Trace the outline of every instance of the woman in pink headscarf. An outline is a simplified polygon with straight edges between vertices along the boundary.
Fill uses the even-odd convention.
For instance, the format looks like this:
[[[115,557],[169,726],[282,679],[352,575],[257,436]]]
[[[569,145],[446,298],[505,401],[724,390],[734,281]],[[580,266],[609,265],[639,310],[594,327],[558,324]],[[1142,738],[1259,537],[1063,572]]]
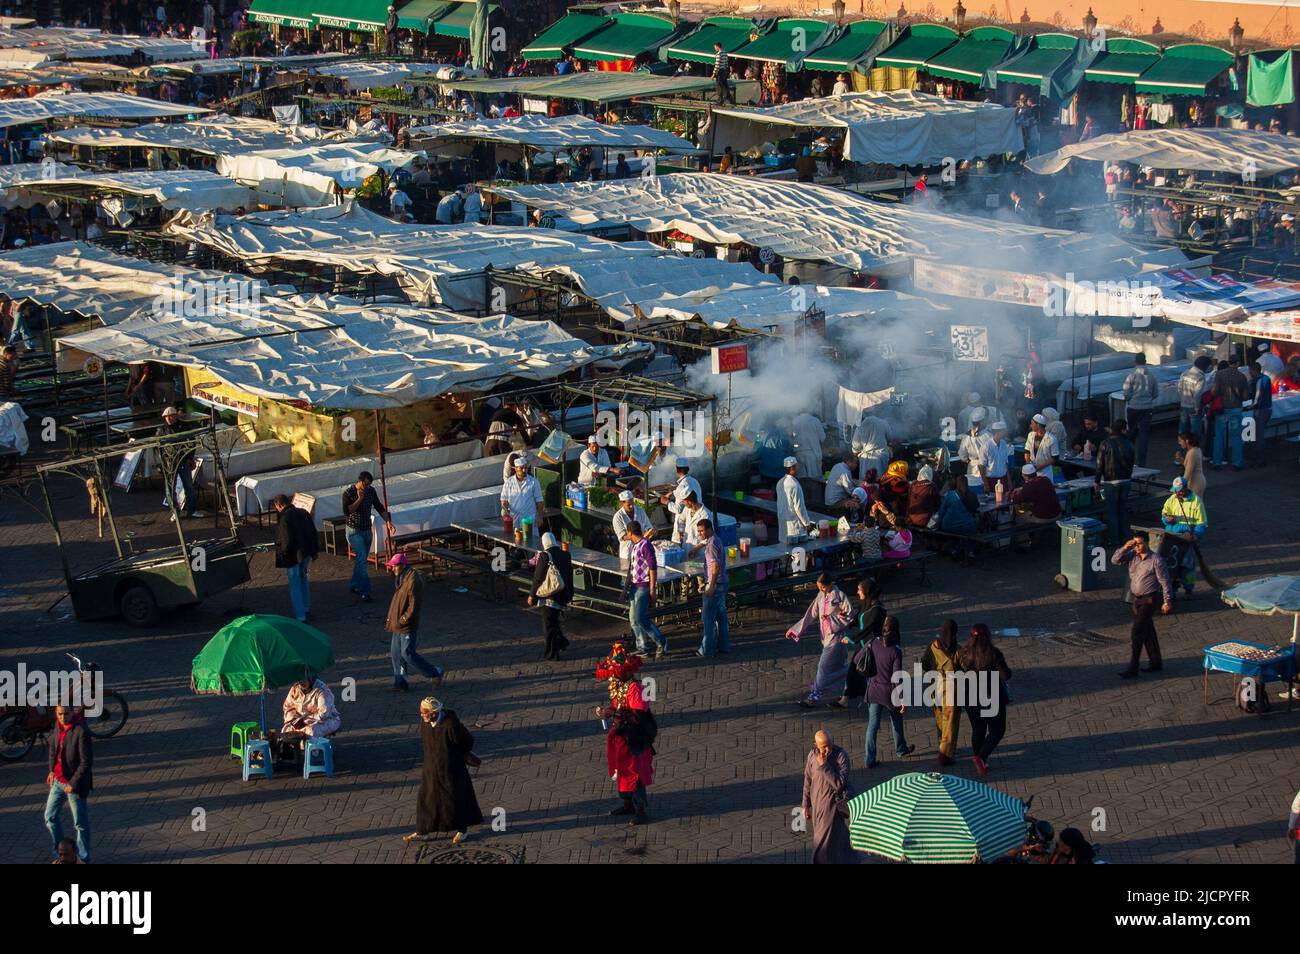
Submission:
[[[817,580],[818,594],[801,620],[787,631],[786,638],[798,642],[801,637],[816,632],[819,636],[822,648],[816,675],[808,695],[797,703],[804,708],[814,708],[826,696],[830,707],[842,708],[844,703],[840,701],[848,673],[850,640],[843,635],[853,621],[852,605],[848,596],[838,588],[830,574],[822,573]]]

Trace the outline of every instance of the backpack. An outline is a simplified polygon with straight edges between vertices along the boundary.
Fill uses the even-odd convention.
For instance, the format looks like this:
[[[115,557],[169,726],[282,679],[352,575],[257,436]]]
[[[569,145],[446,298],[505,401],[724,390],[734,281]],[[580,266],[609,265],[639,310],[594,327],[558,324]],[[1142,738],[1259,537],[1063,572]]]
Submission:
[[[1263,713],[1269,710],[1270,704],[1264,684],[1261,680],[1249,676],[1243,677],[1237,688],[1236,697],[1237,706],[1241,711],[1249,713]]]

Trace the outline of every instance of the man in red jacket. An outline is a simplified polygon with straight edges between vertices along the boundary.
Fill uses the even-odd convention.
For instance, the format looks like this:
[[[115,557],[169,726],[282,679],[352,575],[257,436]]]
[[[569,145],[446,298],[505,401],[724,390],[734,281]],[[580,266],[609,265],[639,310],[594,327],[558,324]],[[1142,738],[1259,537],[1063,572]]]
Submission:
[[[1057,520],[1061,514],[1060,504],[1052,481],[1045,474],[1040,474],[1032,464],[1025,464],[1022,468],[1024,484],[1012,492],[1010,500],[1015,504],[1029,508],[1027,513],[1021,512],[1021,518],[1029,522],[1038,524],[1051,523]],[[1031,542],[1026,538],[1018,543],[1022,546],[1026,546]]]
[[[92,787],[92,753],[90,737],[80,713],[73,706],[56,706],[56,731],[50,735],[49,743],[47,784],[49,791],[44,815],[55,857],[59,857],[59,844],[64,838],[60,815],[63,802],[69,803],[76,832],[77,853],[83,863],[89,861],[91,831],[88,809],[88,797]]]

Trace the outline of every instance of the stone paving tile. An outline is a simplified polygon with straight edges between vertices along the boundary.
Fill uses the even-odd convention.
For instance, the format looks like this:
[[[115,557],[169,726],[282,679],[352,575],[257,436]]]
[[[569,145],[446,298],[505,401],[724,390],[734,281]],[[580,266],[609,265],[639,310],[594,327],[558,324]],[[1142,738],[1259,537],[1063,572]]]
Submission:
[[[930,713],[910,712],[904,721],[917,755],[899,762],[883,736],[884,761],[874,772],[863,769],[865,710],[803,712],[793,705],[815,669],[814,648],[782,639],[795,609],[768,611],[736,628],[733,655],[710,663],[690,655],[697,633],[673,631],[674,657],[645,669],[656,681],[661,730],[651,826],[631,831],[604,814],[616,803],[604,769],[602,735],[591,709],[604,698],[591,670],[611,639],[626,632],[616,621],[571,616],[572,658],[553,666],[540,661],[539,619],[518,604],[491,602],[456,572],[440,572],[427,591],[434,610],[421,646],[449,672],[438,694],[470,726],[485,761],[474,780],[486,816],[502,809],[507,831],[479,830],[470,841],[522,848],[529,862],[588,863],[806,862],[807,836],[790,831],[791,809],[799,803],[802,762],[815,730],[826,726],[849,750],[859,791],[902,771],[931,770],[936,752]],[[329,680],[356,679],[357,701],[343,702],[334,778],[305,780],[290,772],[245,784],[225,751],[230,724],[257,716],[256,699],[197,697],[188,690],[189,661],[214,630],[243,612],[287,612],[287,588],[267,553],[254,556],[254,582],[140,632],[115,622],[77,624],[69,615],[50,531],[31,507],[0,497],[0,666],[59,667],[63,650],[82,650],[131,701],[131,721],[119,737],[97,744],[93,812],[97,859],[116,862],[415,863],[421,853],[398,839],[412,828],[419,756],[415,708],[424,690],[392,695],[383,620],[390,583],[376,578],[376,602],[365,606],[347,593],[348,566],[326,555],[312,567],[314,614],[334,639],[337,662]],[[1222,605],[1205,587],[1173,616],[1158,622],[1168,673],[1129,682],[1115,678],[1127,652],[1127,614],[1112,570],[1102,591],[1078,595],[1057,590],[1054,544],[1032,555],[1000,555],[971,571],[936,561],[929,590],[909,576],[886,583],[886,599],[903,623],[906,666],[918,658],[929,635],[943,618],[1052,633],[1000,639],[1014,672],[1009,731],[994,760],[990,782],[1019,797],[1034,796],[1038,817],[1085,828],[1103,810],[1107,829],[1094,835],[1113,862],[1286,863],[1291,852],[1279,833],[1300,778],[1296,733],[1300,715],[1279,704],[1265,717],[1242,715],[1231,704],[1232,679],[1212,676],[1210,706],[1203,705],[1199,649],[1229,636],[1274,643],[1289,637],[1289,619],[1248,617]],[[1300,519],[1294,462],[1279,462],[1262,471],[1210,473],[1208,558],[1230,583],[1271,572],[1300,573],[1300,559],[1286,532]],[[34,752],[21,762],[0,764],[0,862],[37,862],[45,855],[43,755]],[[87,551],[96,546],[82,491],[56,486],[66,537]],[[170,529],[152,491],[126,499],[120,511],[149,521],[139,539],[163,538]],[[1167,434],[1152,447],[1153,460],[1168,460]],[[973,774],[965,747],[956,772]],[[204,830],[194,830],[194,809],[204,809]],[[269,539],[269,530],[248,529],[248,539]]]

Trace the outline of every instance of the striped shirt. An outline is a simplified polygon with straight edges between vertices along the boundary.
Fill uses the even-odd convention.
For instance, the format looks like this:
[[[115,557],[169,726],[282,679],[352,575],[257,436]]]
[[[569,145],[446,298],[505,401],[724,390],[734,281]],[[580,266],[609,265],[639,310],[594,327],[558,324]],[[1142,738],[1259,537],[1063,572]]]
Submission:
[[[721,49],[716,52],[714,60],[713,73],[715,76],[729,72],[729,58],[726,51]]]

